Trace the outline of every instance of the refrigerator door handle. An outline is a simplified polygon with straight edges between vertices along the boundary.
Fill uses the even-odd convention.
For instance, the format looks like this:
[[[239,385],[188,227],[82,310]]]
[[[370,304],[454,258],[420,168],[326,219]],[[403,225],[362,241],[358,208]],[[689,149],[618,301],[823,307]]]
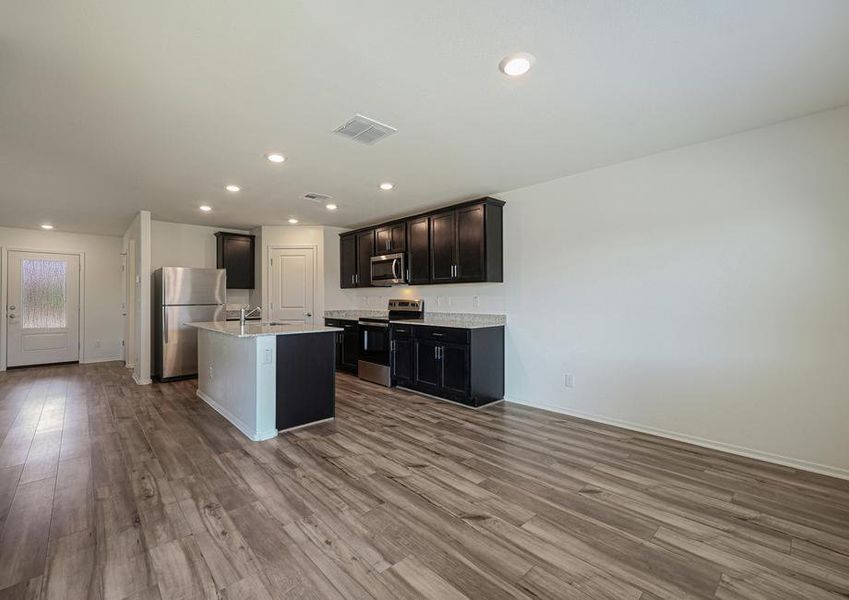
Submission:
[[[168,343],[169,341],[168,319],[167,315],[168,311],[163,309],[162,313],[163,323],[163,343]]]

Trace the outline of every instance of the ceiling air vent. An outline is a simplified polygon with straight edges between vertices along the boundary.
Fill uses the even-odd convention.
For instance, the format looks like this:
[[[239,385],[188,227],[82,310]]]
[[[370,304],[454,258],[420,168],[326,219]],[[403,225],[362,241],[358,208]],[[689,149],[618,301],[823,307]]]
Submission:
[[[303,199],[316,203],[321,203],[331,198],[331,196],[323,194],[310,192],[303,195]]]
[[[361,143],[368,144],[372,144],[398,131],[397,129],[364,116],[358,114],[343,125],[334,130],[335,133]]]

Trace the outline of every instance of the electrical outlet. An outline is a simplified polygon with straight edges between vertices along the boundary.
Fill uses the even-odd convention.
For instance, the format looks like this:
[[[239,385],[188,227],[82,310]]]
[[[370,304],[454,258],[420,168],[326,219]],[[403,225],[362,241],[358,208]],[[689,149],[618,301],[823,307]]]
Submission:
[[[264,364],[272,364],[272,349],[267,347],[264,351]]]
[[[480,307],[480,298],[478,295],[474,295],[476,296],[473,296],[472,301],[473,307],[478,308]]]
[[[95,340],[94,345],[95,348],[97,349],[101,348],[101,341],[99,340]]]
[[[575,384],[575,379],[574,374],[569,373],[565,373],[565,387],[570,388],[574,388]]]
[[[208,372],[210,380],[211,378],[212,380],[214,376],[213,373],[213,366],[211,363],[208,368]]]

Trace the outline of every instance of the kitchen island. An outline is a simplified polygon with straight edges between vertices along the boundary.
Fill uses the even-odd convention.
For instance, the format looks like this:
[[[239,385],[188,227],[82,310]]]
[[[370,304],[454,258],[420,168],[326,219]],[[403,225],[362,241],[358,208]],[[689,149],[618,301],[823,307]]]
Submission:
[[[333,419],[335,415],[335,353],[336,333],[344,330],[339,328],[314,325],[249,322],[242,326],[237,322],[214,321],[187,324],[198,330],[198,386],[197,395],[229,421],[251,440],[258,441],[274,438],[279,432]]]

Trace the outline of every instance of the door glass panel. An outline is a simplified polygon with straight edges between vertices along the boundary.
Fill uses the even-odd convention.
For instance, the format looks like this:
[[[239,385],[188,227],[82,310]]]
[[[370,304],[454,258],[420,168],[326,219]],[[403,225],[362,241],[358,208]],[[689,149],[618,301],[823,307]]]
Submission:
[[[21,316],[22,328],[27,329],[50,328],[63,328],[67,327],[66,308],[66,275],[67,267],[66,262],[57,260],[33,259],[24,259],[22,263],[22,297]]]

